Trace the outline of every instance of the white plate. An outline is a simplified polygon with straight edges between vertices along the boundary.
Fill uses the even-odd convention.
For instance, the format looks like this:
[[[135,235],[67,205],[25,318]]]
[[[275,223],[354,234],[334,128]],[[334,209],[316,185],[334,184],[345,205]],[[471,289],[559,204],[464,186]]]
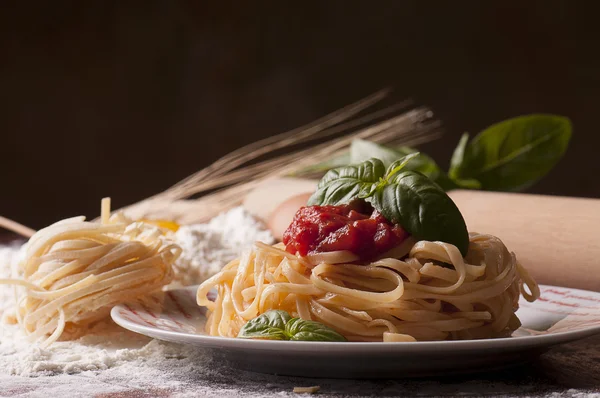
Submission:
[[[373,378],[416,376],[487,370],[530,360],[554,345],[577,340],[600,332],[600,293],[560,287],[541,286],[542,297],[532,304],[522,300],[517,314],[523,325],[511,338],[456,341],[397,343],[358,343],[302,342],[250,340],[207,336],[204,332],[204,325],[206,308],[197,306],[195,300],[196,286],[167,292],[163,299],[155,297],[153,308],[136,303],[122,304],[114,307],[110,313],[116,323],[129,330],[158,339],[184,344],[190,344],[212,350],[217,360],[225,362],[231,366],[257,372],[312,377]]]

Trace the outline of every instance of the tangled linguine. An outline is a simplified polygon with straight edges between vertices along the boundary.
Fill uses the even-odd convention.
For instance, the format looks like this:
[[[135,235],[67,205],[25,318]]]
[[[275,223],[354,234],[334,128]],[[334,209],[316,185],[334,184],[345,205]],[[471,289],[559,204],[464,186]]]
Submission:
[[[33,341],[41,341],[45,347],[58,339],[67,327],[76,331],[95,321],[107,316],[112,306],[118,303],[137,298],[159,289],[172,280],[172,265],[181,253],[181,248],[167,239],[158,227],[141,222],[133,222],[119,213],[110,216],[110,200],[105,198],[102,202],[101,222],[86,222],[84,217],[65,219],[35,233],[24,248],[24,256],[19,265],[20,270],[13,270],[13,279],[0,279],[0,283],[15,285],[16,308],[14,313],[5,317],[7,321],[19,324],[26,335]]]
[[[225,266],[221,272],[204,282],[197,291],[197,303],[209,309],[206,331],[213,336],[236,337],[245,323],[268,310],[279,309],[286,311],[293,317],[318,321],[342,334],[350,341],[370,341],[401,342],[430,340],[491,338],[508,336],[521,325],[515,313],[521,293],[529,302],[539,297],[539,288],[515,257],[496,236],[471,233],[468,254],[463,258],[459,250],[453,245],[441,242],[407,240],[389,256],[369,263],[357,264],[357,256],[347,251],[312,254],[303,257],[286,252],[284,244],[270,246],[257,242],[253,248]],[[218,293],[214,303],[207,295],[212,288]]]

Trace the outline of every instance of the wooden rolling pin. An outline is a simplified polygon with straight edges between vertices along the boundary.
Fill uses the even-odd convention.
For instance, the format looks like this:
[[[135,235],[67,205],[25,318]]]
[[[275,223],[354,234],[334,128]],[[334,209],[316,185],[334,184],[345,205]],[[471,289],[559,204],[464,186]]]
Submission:
[[[469,230],[499,236],[539,283],[600,291],[600,200],[510,193],[504,193],[458,190],[449,193],[463,214]],[[305,203],[308,196],[314,189],[316,181],[304,180],[295,185],[295,180],[283,179],[283,181],[274,180],[267,182],[252,193],[251,200],[246,201],[244,205],[250,212],[263,219],[272,229],[276,236],[281,236],[296,210]],[[284,191],[279,188],[293,186],[289,191]]]
[[[530,272],[538,283],[570,287],[596,291],[600,291],[600,200],[592,199],[507,193],[468,191],[454,191],[449,193],[463,214],[469,230],[498,236]]]

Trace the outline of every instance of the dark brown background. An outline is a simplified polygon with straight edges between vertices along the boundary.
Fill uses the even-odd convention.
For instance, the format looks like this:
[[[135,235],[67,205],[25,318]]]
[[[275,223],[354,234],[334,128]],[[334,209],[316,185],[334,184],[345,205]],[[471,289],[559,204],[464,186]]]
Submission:
[[[422,147],[445,166],[462,131],[476,132],[495,121],[525,113],[548,112],[568,115],[576,128],[570,149],[560,166],[530,191],[542,193],[598,197],[598,123],[600,87],[599,24],[593,1],[411,1],[211,2],[178,1],[4,2],[0,13],[1,45],[0,102],[0,158],[1,178],[0,213],[37,228],[59,218],[81,214],[96,216],[101,196],[111,195],[116,206],[134,202],[165,188],[245,143],[301,125],[385,86],[394,86],[397,99],[408,98],[432,107],[445,127],[445,138]]]

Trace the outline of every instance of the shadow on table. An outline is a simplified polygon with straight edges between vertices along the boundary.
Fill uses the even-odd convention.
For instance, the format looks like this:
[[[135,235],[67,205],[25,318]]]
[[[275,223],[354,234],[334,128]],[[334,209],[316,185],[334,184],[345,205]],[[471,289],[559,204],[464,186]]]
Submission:
[[[321,386],[320,395],[339,397],[355,397],[376,395],[380,397],[403,396],[446,396],[459,394],[468,396],[495,395],[511,395],[542,396],[553,393],[595,392],[600,390],[600,335],[577,342],[557,347],[529,363],[501,370],[457,375],[419,378],[401,378],[390,380],[353,380],[308,378],[268,375],[238,370],[220,365],[214,357],[210,363],[192,377],[192,381],[204,385],[208,383],[216,388],[233,388],[241,393],[260,394],[291,392],[294,386]]]

